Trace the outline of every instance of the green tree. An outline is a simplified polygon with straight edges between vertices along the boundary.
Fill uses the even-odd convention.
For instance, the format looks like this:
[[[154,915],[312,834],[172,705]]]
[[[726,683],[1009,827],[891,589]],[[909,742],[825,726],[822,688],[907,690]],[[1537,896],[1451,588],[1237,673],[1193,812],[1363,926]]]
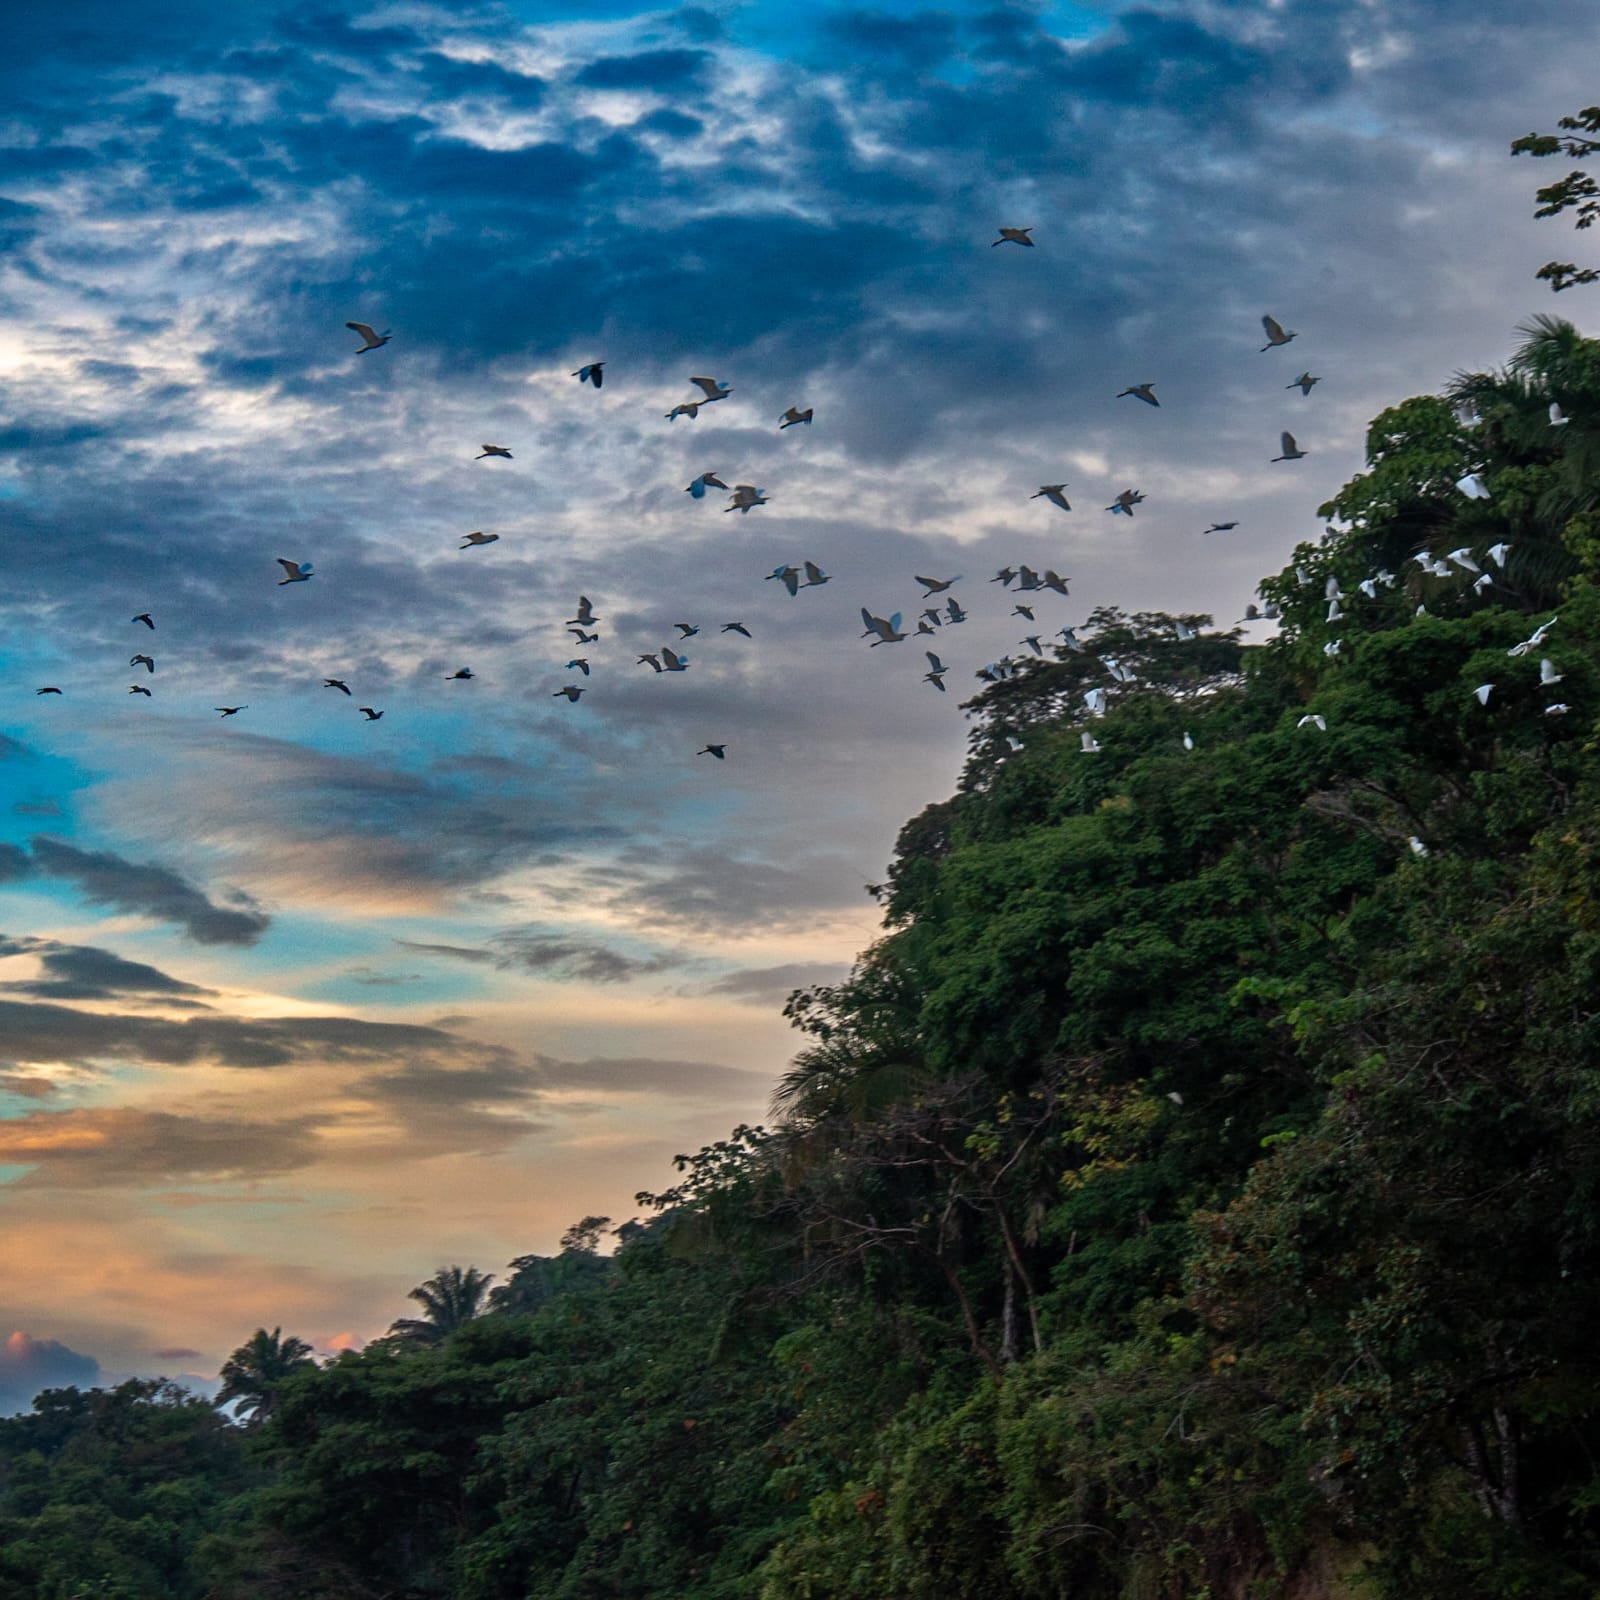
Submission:
[[[1558,135],[1532,133],[1513,142],[1510,153],[1546,157],[1558,154],[1581,160],[1600,151],[1600,141],[1586,136],[1600,133],[1600,106],[1591,106],[1574,115],[1561,118],[1557,124],[1564,132]],[[1556,216],[1567,210],[1576,210],[1575,229],[1584,230],[1591,226],[1600,212],[1600,189],[1593,178],[1581,170],[1574,170],[1561,180],[1538,191],[1536,217]],[[1591,268],[1579,269],[1571,262],[1550,262],[1540,269],[1536,278],[1550,282],[1553,290],[1559,292],[1574,285],[1591,283],[1600,277],[1600,271]]]
[[[439,1267],[434,1275],[409,1292],[408,1296],[424,1308],[423,1318],[398,1318],[391,1326],[385,1341],[401,1346],[430,1346],[438,1344],[484,1311],[494,1274],[482,1274],[474,1267]]]
[[[292,1374],[315,1366],[312,1345],[296,1337],[282,1338],[280,1326],[269,1334],[261,1327],[227,1359],[220,1371],[222,1383],[215,1402],[220,1407],[236,1402],[236,1413],[243,1420],[257,1424],[271,1417],[282,1382]]]

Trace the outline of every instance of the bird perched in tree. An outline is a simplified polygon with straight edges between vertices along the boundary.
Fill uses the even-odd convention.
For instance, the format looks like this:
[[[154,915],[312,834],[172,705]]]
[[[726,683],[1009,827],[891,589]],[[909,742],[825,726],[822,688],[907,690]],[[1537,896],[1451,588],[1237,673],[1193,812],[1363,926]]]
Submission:
[[[721,626],[720,633],[737,632],[748,639],[752,637],[747,627],[739,622],[728,622]]]
[[[924,586],[925,592],[922,598],[928,598],[934,595],[948,590],[960,577],[949,580],[937,580],[914,574],[914,581]]]
[[[465,536],[463,542],[458,548],[463,549],[473,546],[479,546],[498,541],[500,537],[498,533],[492,534],[479,531],[474,531]]]
[[[697,499],[703,499],[708,487],[725,490],[729,488],[715,472],[709,471],[701,474],[684,489]]]
[[[153,631],[155,626],[151,615],[147,612],[138,614],[129,620],[133,622],[140,622],[144,624]]]
[[[227,718],[236,715],[244,709],[249,707],[245,705],[231,707],[214,707],[213,709],[219,712],[221,718]]]
[[[566,665],[568,670],[575,668],[581,671],[585,677],[590,676],[590,666],[587,658],[572,658]]]
[[[1159,408],[1160,403],[1153,393],[1153,383],[1147,382],[1126,388],[1118,393],[1117,398],[1132,396],[1138,398],[1151,406]]]
[[[309,562],[298,563],[282,558],[275,558],[287,575],[280,581],[278,586],[307,581],[313,576],[313,564]]]
[[[513,459],[512,451],[508,448],[502,446],[490,444],[482,444],[482,453],[474,460],[480,460],[489,457],[499,457],[507,459]]]
[[[1408,838],[1408,845],[1412,853],[1419,857],[1426,857],[1429,853],[1426,844],[1417,836],[1413,835]]]
[[[1306,453],[1298,448],[1294,436],[1285,430],[1280,436],[1280,447],[1282,452],[1279,457],[1270,458],[1271,462],[1297,460],[1303,458]]]
[[[1269,315],[1263,315],[1261,321],[1269,343],[1261,348],[1263,352],[1272,348],[1285,345],[1297,336],[1293,331],[1286,332],[1276,320]]]
[[[471,681],[475,675],[469,667],[464,667],[447,676],[447,681]]]
[[[1033,242],[1029,236],[1034,229],[1030,226],[1025,228],[1003,227],[998,228],[999,237],[991,243],[993,248],[1006,242],[1011,242],[1027,247],[1035,247]]]
[[[581,686],[567,685],[555,692],[551,697],[565,697],[572,703],[576,702],[584,691]]]
[[[708,754],[719,760],[725,760],[726,744],[709,744],[695,753],[700,754]]]
[[[332,679],[326,679],[324,682],[324,687],[333,688],[343,692],[346,696],[350,696],[351,692],[346,682],[342,680]]]
[[[1193,751],[1195,744],[1190,733],[1186,729],[1182,736],[1182,742],[1183,746],[1186,751]]]
[[[785,565],[777,568],[766,576],[768,582],[775,579],[782,582],[792,597],[798,591],[800,574],[799,569]]]
[[[384,714],[383,710],[379,710],[366,706],[357,709],[366,717],[369,722],[381,719]]]
[[[780,431],[784,429],[800,423],[811,424],[813,419],[813,408],[806,408],[803,412],[790,405],[786,410],[779,422]]]
[[[602,386],[604,361],[598,361],[584,365],[571,374],[578,379],[580,383],[589,382],[597,389]]]
[[[141,695],[147,697],[152,697],[152,692],[148,687],[138,684],[130,685],[129,693]]]
[[[146,654],[140,653],[130,658],[129,665],[144,665],[149,673],[153,673],[155,669],[153,658]]]
[[[1071,507],[1063,492],[1069,485],[1065,483],[1042,486],[1031,498],[1038,498],[1043,497],[1064,511],[1070,511]]]
[[[391,335],[387,330],[381,335],[376,334],[371,326],[360,322],[351,321],[344,324],[347,328],[358,333],[365,342],[355,353],[360,354],[379,347],[389,342]]]
[[[1303,372],[1301,376],[1285,386],[1286,389],[1299,387],[1304,397],[1309,394],[1312,386],[1321,381],[1319,377],[1312,375],[1308,372]]]

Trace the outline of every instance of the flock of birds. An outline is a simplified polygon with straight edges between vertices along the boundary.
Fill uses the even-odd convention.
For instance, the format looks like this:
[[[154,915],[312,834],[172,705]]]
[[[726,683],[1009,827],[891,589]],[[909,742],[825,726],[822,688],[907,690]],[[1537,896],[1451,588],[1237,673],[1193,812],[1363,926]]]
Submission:
[[[906,628],[901,610],[884,616],[862,606],[863,634],[873,648],[919,636],[927,638],[966,621],[969,614],[949,591],[961,579],[916,576],[925,600],[944,596]],[[1018,583],[1012,615],[1034,624],[1039,595],[1069,595],[1068,581],[1049,568],[1042,574],[1022,565],[1001,568],[994,578],[1008,592]],[[713,488],[730,494],[724,511],[745,513],[771,502],[764,490],[750,483],[728,484],[715,469],[701,472],[684,489],[697,502]],[[672,643],[638,653],[635,664],[659,674],[686,673],[692,664],[680,647],[701,632],[701,624],[682,621]],[[672,406],[664,418],[695,420],[702,409],[730,398],[733,386],[715,377],[693,376],[689,381],[699,393]],[[1424,550],[1415,560],[1435,578],[1471,572],[1479,592],[1493,581],[1465,547],[1441,559]],[[798,566],[784,562],[765,576],[793,596],[833,581],[813,560],[803,559]],[[580,648],[601,642],[598,617],[588,596],[581,596],[565,627]],[[576,704],[587,690],[593,664],[588,655],[574,655],[565,666],[585,681],[564,683],[552,696]],[[315,575],[313,562],[278,558],[281,587],[309,582]],[[345,325],[363,339],[355,354],[364,355],[387,345],[394,335],[352,320]],[[1263,353],[1289,345],[1299,335],[1263,314]],[[1008,655],[977,670],[977,679],[993,683],[1012,675],[1026,659]],[[1118,493],[1104,511],[1132,518],[1147,496],[1131,486]],[[1124,387],[1113,398],[1133,398],[1155,409],[1161,406],[1153,379]],[[1067,482],[1041,485],[1032,496],[1071,513]],[[924,649],[929,670],[921,677],[942,694],[949,669],[935,650]],[[569,375],[597,390],[604,386],[606,361],[584,363]],[[992,244],[1035,248],[1031,228],[1002,227]],[[814,409],[790,405],[777,420],[778,431],[813,423]],[[1299,461],[1308,454],[1286,429],[1271,463]],[[1329,622],[1341,619],[1345,596],[1333,577],[1326,583]],[[1131,667],[1107,656],[1099,663],[1117,684],[1136,681]],[[1369,598],[1397,581],[1392,573],[1379,572],[1358,585]],[[1105,714],[1107,690],[1101,686],[1084,696],[1084,708],[1092,717]],[[495,544],[501,535],[476,529],[463,537],[460,550]],[[1487,497],[1489,491],[1476,472],[1459,481],[1458,488],[1471,498]],[[1248,605],[1243,621],[1276,620],[1280,609],[1270,600],[1262,607]],[[515,458],[509,446],[485,442],[475,460]],[[1320,378],[1307,370],[1285,386],[1308,397]],[[1065,625],[1050,636],[1071,652],[1081,649],[1073,629]],[[1036,657],[1045,655],[1042,633],[1032,632],[1017,641]],[[139,651],[129,661],[152,676],[157,666],[152,655]],[[727,741],[705,743],[697,753],[725,760]],[[754,637],[742,620],[723,622],[719,633]],[[1549,659],[1541,659],[1541,685],[1562,681]],[[322,686],[354,698],[347,681],[326,677]],[[1199,530],[1206,535],[1233,531],[1240,523],[1226,520]],[[385,710],[365,704],[356,708],[369,723],[381,720]],[[1500,568],[1510,545],[1494,546],[1485,557]],[[1101,749],[1090,731],[1081,732],[1081,749],[1088,754]],[[242,704],[214,707],[224,720],[250,709]],[[449,681],[471,682],[476,674],[466,666],[446,676]],[[153,614],[141,611],[131,621],[154,631]],[[1334,637],[1323,646],[1329,658],[1339,655],[1343,640]],[[149,683],[134,682],[128,693],[151,699]],[[1558,404],[1550,404],[1551,426],[1567,423]],[[1298,725],[1326,728],[1322,715],[1307,715]],[[1494,683],[1475,690],[1480,703],[1486,705]],[[1562,715],[1570,708],[1558,702],[1547,707],[1546,715]],[[60,685],[38,687],[37,695],[61,695]],[[1194,630],[1178,622],[1179,639],[1196,637]],[[1540,644],[1543,629],[1512,655]],[[1193,738],[1185,731],[1182,744],[1192,750]]]

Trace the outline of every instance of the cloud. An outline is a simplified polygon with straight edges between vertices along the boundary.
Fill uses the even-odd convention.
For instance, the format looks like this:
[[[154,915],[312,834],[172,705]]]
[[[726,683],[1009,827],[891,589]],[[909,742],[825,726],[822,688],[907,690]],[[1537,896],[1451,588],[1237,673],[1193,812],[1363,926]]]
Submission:
[[[164,999],[215,994],[210,990],[172,977],[152,966],[127,960],[97,947],[66,945],[50,940],[0,935],[0,958],[27,955],[37,956],[46,974],[43,979],[0,982],[0,988],[38,998],[64,1000],[99,1000],[122,996],[154,997]]]
[[[202,1352],[198,1350],[182,1346],[174,1346],[151,1351],[152,1358],[162,1361],[181,1361],[201,1358]]]
[[[817,985],[836,985],[848,977],[849,963],[807,962],[784,964],[770,967],[742,969],[729,974],[708,986],[703,992],[710,995],[723,995],[754,1004],[782,1005],[793,991]]]
[[[602,1094],[656,1095],[721,1104],[764,1101],[770,1093],[770,1083],[763,1075],[705,1062],[644,1057],[592,1058],[582,1061],[566,1061],[541,1056],[538,1066],[542,1083],[550,1088],[586,1090]]]
[[[270,925],[270,918],[258,910],[248,896],[236,893],[234,898],[249,909],[231,909],[217,905],[176,872],[158,865],[133,863],[110,851],[85,851],[44,835],[31,840],[33,867],[44,875],[70,881],[90,902],[175,923],[195,942],[210,945],[253,945]]]
[[[100,1365],[97,1359],[72,1350],[62,1343],[52,1339],[38,1340],[20,1329],[11,1333],[0,1347],[0,1415],[14,1415],[30,1410],[34,1396],[46,1389],[73,1386],[85,1388],[94,1386],[99,1377]]]
[[[704,50],[660,49],[623,57],[600,57],[588,63],[575,76],[574,81],[579,87],[600,89],[678,91],[699,85],[712,61],[712,56]]]

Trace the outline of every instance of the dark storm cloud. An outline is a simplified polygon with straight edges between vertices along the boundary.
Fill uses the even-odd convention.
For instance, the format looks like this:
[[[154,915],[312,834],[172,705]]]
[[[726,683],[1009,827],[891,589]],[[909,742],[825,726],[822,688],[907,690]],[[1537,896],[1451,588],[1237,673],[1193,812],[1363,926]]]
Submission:
[[[824,15],[822,23],[824,33],[857,60],[866,54],[883,56],[918,70],[927,70],[948,58],[958,47],[957,20],[948,12],[928,11],[902,16],[875,10],[838,10]]]
[[[817,985],[837,985],[848,976],[849,964],[821,962],[785,964],[771,967],[743,969],[729,974],[707,987],[704,992],[710,995],[723,995],[756,1004],[781,1006],[793,991]]]
[[[542,78],[516,72],[490,60],[463,60],[428,51],[419,58],[418,77],[441,99],[457,99],[488,95],[520,110],[533,110],[544,104],[548,87]]]
[[[88,1388],[94,1386],[100,1376],[100,1364],[96,1358],[76,1352],[57,1340],[35,1338],[18,1329],[0,1344],[0,1417],[29,1411],[34,1396],[46,1389],[69,1387]]]
[[[0,1000],[0,1037],[11,1062],[92,1062],[106,1058],[163,1066],[207,1064],[256,1071],[319,1062],[357,1065],[416,1060],[492,1065],[512,1058],[500,1047],[480,1045],[438,1028],[341,1017],[235,1018],[212,1014],[176,1019],[77,1010],[66,1005]]]
[[[50,940],[27,937],[15,938],[0,935],[0,956],[37,955],[46,973],[41,979],[0,984],[0,988],[38,998],[62,1000],[104,1000],[121,995],[158,998],[208,996],[216,992],[172,977],[152,966],[123,959],[110,951],[88,946],[66,945]]]
[[[661,49],[624,57],[601,57],[589,63],[576,74],[574,81],[579,87],[627,90],[679,90],[699,85],[713,58],[705,50]]]
[[[197,943],[212,945],[253,945],[270,925],[270,917],[255,909],[247,896],[235,895],[247,909],[233,909],[216,905],[178,873],[158,865],[131,862],[110,851],[84,851],[48,836],[37,836],[31,842],[33,867],[43,875],[69,881],[89,902],[172,922]]]

